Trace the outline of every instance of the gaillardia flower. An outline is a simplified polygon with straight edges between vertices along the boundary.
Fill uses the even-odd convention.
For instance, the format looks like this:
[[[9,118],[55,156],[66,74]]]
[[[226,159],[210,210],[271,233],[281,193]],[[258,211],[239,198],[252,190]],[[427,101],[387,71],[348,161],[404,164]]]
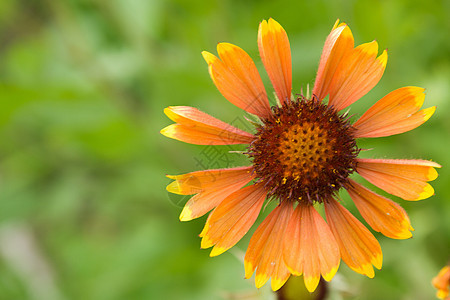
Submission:
[[[450,284],[450,265],[447,265],[441,269],[437,276],[433,278],[432,283],[433,285],[437,290],[436,294],[437,298],[442,299],[450,300],[449,294]]]
[[[258,288],[262,286],[271,278],[272,290],[278,290],[292,274],[303,276],[308,291],[315,291],[321,275],[328,282],[335,274],[342,259],[352,270],[370,277],[374,276],[373,266],[380,269],[382,265],[382,253],[379,243],[369,230],[338,201],[338,191],[346,188],[361,215],[374,230],[394,239],[405,239],[411,237],[413,228],[405,211],[400,205],[374,192],[351,179],[350,175],[356,172],[372,184],[389,193],[407,200],[418,200],[427,198],[434,194],[434,189],[426,182],[436,179],[439,164],[425,160],[383,159],[358,159],[357,139],[389,136],[412,130],[427,121],[434,112],[435,107],[420,110],[424,100],[424,88],[406,87],[395,90],[378,101],[353,124],[343,110],[369,92],[381,78],[387,62],[387,51],[378,56],[378,45],[376,41],[354,47],[354,39],[349,27],[338,20],[326,40],[321,57],[312,95],[291,95],[292,73],[290,46],[286,32],[274,19],[260,22],[258,37],[259,54],[275,90],[277,105],[270,106],[267,94],[254,62],[243,49],[228,43],[218,43],[218,57],[208,52],[203,52],[213,82],[227,100],[259,119],[253,134],[227,124],[192,107],[178,106],[165,108],[165,114],[176,123],[165,128],[160,132],[165,136],[192,144],[215,145],[248,144],[246,153],[252,166],[198,171],[169,177],[175,180],[166,187],[169,192],[185,195],[194,195],[186,204],[180,216],[183,222],[202,216],[212,210],[200,235],[202,248],[213,247],[210,256],[219,255],[233,246],[246,234],[255,221],[267,197],[278,203],[253,234],[245,256],[245,277],[249,279],[256,270],[255,281]],[[316,209],[322,206],[325,212],[326,222]]]

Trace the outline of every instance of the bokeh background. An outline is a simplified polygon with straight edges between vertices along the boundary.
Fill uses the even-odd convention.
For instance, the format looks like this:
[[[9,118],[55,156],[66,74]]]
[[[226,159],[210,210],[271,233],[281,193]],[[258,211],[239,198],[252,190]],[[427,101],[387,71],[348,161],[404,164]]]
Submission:
[[[253,57],[270,94],[272,90],[259,58],[256,40],[259,21],[272,17],[280,22],[288,33],[292,48],[294,93],[313,83],[323,43],[337,17],[350,24],[357,44],[377,39],[381,49],[389,48],[388,67],[379,85],[350,109],[357,116],[387,93],[401,86],[415,85],[427,88],[425,107],[437,105],[438,109],[429,122],[414,131],[387,138],[362,140],[360,147],[374,149],[365,153],[367,157],[432,159],[443,165],[438,179],[433,184],[437,195],[414,203],[395,198],[408,212],[415,230],[413,239],[398,241],[376,234],[384,253],[383,269],[372,279],[356,274],[343,264],[331,285],[330,299],[433,299],[435,292],[429,281],[450,258],[450,86],[450,0],[410,1],[292,1],[88,0],[2,0],[0,4],[0,299],[274,299],[268,286],[256,291],[252,280],[244,280],[242,257],[249,240],[245,237],[233,250],[211,259],[208,250],[201,250],[199,236],[206,217],[183,224],[177,219],[186,198],[168,195],[164,187],[170,182],[164,174],[177,174],[210,167],[243,165],[247,160],[238,154],[227,154],[229,148],[195,146],[167,139],[158,131],[172,122],[163,114],[163,108],[172,105],[191,105],[244,129],[248,126],[241,111],[226,101],[211,82],[200,51],[215,51],[217,42],[227,41],[239,45]],[[351,202],[343,195],[343,200],[352,209]]]

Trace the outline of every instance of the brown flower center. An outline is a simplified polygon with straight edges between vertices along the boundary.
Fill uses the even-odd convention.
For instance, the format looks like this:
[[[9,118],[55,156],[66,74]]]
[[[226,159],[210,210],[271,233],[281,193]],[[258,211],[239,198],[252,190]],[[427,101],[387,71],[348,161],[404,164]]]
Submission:
[[[297,100],[281,107],[273,107],[273,119],[262,120],[264,124],[257,129],[256,137],[249,147],[248,154],[252,159],[258,181],[264,184],[270,196],[275,196],[283,200],[288,200],[311,203],[315,201],[322,202],[347,184],[349,175],[353,172],[356,166],[355,159],[359,151],[352,133],[352,128],[345,115],[338,115],[334,109],[314,99],[306,99],[300,96]]]

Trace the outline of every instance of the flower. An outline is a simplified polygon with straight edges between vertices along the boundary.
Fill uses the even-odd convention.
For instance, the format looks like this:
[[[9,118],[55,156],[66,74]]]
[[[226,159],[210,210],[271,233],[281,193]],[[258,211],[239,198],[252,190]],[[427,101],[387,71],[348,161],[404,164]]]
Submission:
[[[450,266],[448,265],[441,269],[437,276],[433,278],[432,283],[434,287],[438,290],[436,293],[437,298],[450,300],[449,294],[450,280]]]
[[[249,144],[246,153],[252,164],[246,167],[205,170],[179,175],[168,175],[173,181],[166,187],[169,192],[184,195],[194,195],[186,204],[180,216],[182,222],[202,216],[212,210],[200,235],[202,248],[213,247],[210,256],[219,255],[233,246],[245,235],[256,220],[266,198],[275,199],[278,204],[263,221],[252,236],[245,257],[245,277],[250,278],[256,270],[255,281],[257,288],[261,287],[271,278],[272,290],[278,290],[291,275],[303,275],[306,287],[311,292],[315,290],[321,276],[329,282],[335,274],[342,259],[352,270],[370,277],[374,276],[373,265],[380,270],[382,263],[382,253],[379,243],[370,231],[340,203],[337,192],[343,188],[347,190],[361,215],[374,230],[394,239],[411,238],[413,229],[405,210],[398,204],[372,191],[348,177],[355,171],[372,184],[393,195],[412,201],[428,198],[435,193],[428,181],[436,179],[438,164],[427,160],[375,159],[357,158],[361,149],[357,148],[356,139],[390,136],[412,130],[427,121],[435,111],[435,107],[420,110],[425,98],[423,87],[402,87],[390,93],[377,102],[353,124],[342,110],[362,97],[376,85],[382,76],[388,59],[386,50],[377,58],[378,46],[376,41],[354,47],[354,39],[349,27],[338,20],[325,42],[312,95],[292,96],[291,55],[287,33],[274,19],[260,22],[258,38],[260,56],[275,90],[277,105],[270,106],[267,94],[254,62],[243,49],[228,43],[218,43],[218,57],[206,51],[202,52],[214,84],[227,100],[259,119],[255,133],[250,133],[227,124],[192,107],[178,106],[165,108],[165,114],[176,123],[165,128],[160,132],[165,136],[189,143],[204,145]],[[322,206],[325,210],[326,222],[316,209]],[[328,103],[323,101],[328,95]]]

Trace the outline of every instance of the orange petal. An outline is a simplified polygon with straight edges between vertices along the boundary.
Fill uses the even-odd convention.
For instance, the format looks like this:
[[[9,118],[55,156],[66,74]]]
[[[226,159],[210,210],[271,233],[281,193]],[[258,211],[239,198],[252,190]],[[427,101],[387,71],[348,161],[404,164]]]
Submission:
[[[396,239],[406,239],[412,237],[412,234],[410,230],[414,230],[411,225],[408,215],[402,207],[389,199],[377,194],[354,181],[350,179],[350,184],[347,190],[353,201],[361,214],[366,221],[374,230],[383,234],[388,237]]]
[[[331,81],[336,70],[343,57],[352,51],[354,46],[354,40],[350,28],[344,23],[338,24],[339,20],[338,20],[326,40],[322,53],[314,86],[313,90],[313,94],[320,100],[326,97],[330,91],[329,89]]]
[[[417,87],[402,87],[390,93],[381,99],[362,115],[360,119],[356,121],[353,126],[356,130],[355,135],[356,138],[371,137],[382,137],[402,133],[413,129],[419,126],[428,120],[433,114],[436,107],[432,107],[425,109],[419,111],[425,99],[424,89]]]
[[[285,230],[293,210],[292,203],[288,203],[284,200],[280,205],[275,208],[264,220],[254,233],[250,241],[245,257],[245,277],[250,278],[256,268],[255,283],[257,288],[261,287],[267,282],[269,278],[272,278],[271,283],[272,289],[275,291],[282,287],[291,274],[283,261],[282,250],[282,244]]]
[[[382,267],[382,255],[381,248],[378,242],[366,227],[354,217],[351,213],[335,200],[330,198],[325,204],[325,209],[327,220],[336,239],[339,246],[342,259],[350,268],[356,272],[372,278],[374,274],[372,265],[379,269]]]
[[[319,283],[320,275],[327,281],[331,280],[335,274],[339,266],[340,258],[338,245],[329,227],[312,205],[299,204],[293,212],[284,237],[284,248],[283,253],[285,262],[290,272],[295,275],[299,275],[303,274],[305,285],[310,292],[314,291]]]
[[[248,144],[253,140],[254,136],[247,132],[241,130],[217,119],[195,108],[184,106],[171,106],[165,109],[164,108],[164,113],[177,124],[173,124],[161,130],[161,134],[174,139],[189,143],[203,145],[218,145],[241,144]]]
[[[369,43],[363,44],[355,48],[347,55],[342,59],[335,73],[330,86],[330,92],[329,105],[333,105],[337,110],[341,110],[358,100],[373,88],[381,78],[385,69],[387,61],[387,53],[385,50],[377,59],[378,47],[377,41]]]
[[[224,199],[244,186],[254,178],[254,176],[247,172],[242,172],[236,171],[236,173],[232,174],[227,178],[224,178],[223,183],[219,183],[214,187],[206,189],[194,196],[186,203],[180,215],[180,221],[188,221],[202,216],[212,209],[218,206]]]
[[[224,252],[236,244],[248,231],[255,221],[260,211],[266,195],[266,192],[262,185],[251,185],[235,192],[223,200],[210,215],[201,234],[202,238],[201,245],[202,248],[207,248],[215,245],[209,256],[216,256]]]
[[[430,161],[422,160],[381,159],[357,159],[357,172],[368,181],[389,193],[407,200],[422,200],[434,195],[434,189],[426,182],[436,179],[438,175],[435,169],[442,167],[438,164]]]
[[[292,73],[292,67],[290,47],[289,41],[286,32],[280,24],[271,18],[268,21],[264,20],[260,23],[258,34],[258,43],[260,55],[263,63],[276,92],[278,99],[283,103],[291,99]]]
[[[211,78],[218,89],[225,98],[233,104],[246,111],[264,118],[268,118],[271,112],[266,92],[257,69],[253,61],[245,51],[237,46],[227,43],[219,43],[217,49],[221,60],[214,55],[206,51],[201,52],[208,65]]]
[[[436,294],[436,296],[440,299],[445,299],[448,295],[449,297],[450,279],[450,266],[444,266],[440,271],[437,276],[432,279],[432,283],[434,287],[438,290]]]
[[[224,188],[228,186],[245,180],[251,179],[255,176],[251,174],[253,167],[249,166],[250,167],[241,167],[222,169],[215,169],[192,172],[180,175],[166,175],[169,179],[174,179],[175,181],[169,184],[166,188],[169,192],[182,195],[189,195],[211,190],[216,190]]]
[[[271,114],[271,109],[263,83],[256,67],[253,61],[245,51],[239,47],[228,43],[218,43],[217,50],[221,60],[242,82],[247,89],[244,93],[234,90],[228,92],[238,94],[246,103],[246,107],[253,109],[253,113],[264,118],[268,118]],[[247,111],[247,108],[243,108]]]

